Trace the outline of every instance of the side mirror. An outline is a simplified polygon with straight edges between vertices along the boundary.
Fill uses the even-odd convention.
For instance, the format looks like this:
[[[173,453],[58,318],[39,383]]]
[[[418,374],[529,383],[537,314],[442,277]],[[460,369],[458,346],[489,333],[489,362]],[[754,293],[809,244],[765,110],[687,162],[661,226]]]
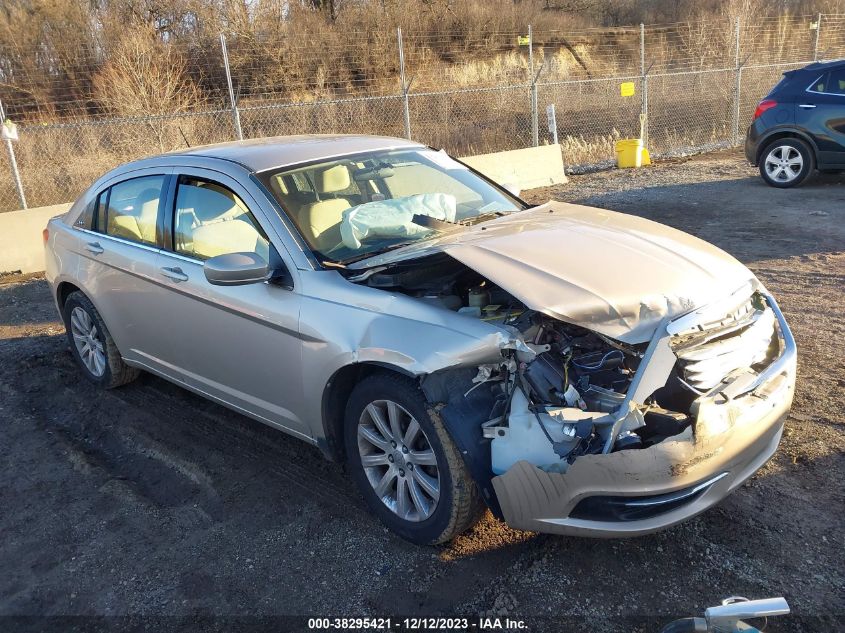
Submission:
[[[257,254],[250,252],[237,252],[215,256],[205,261],[203,268],[205,276],[210,284],[223,286],[243,285],[270,280],[272,273],[267,262]]]
[[[504,183],[502,186],[504,189],[516,197],[519,197],[521,193],[521,188],[517,184],[513,183]]]

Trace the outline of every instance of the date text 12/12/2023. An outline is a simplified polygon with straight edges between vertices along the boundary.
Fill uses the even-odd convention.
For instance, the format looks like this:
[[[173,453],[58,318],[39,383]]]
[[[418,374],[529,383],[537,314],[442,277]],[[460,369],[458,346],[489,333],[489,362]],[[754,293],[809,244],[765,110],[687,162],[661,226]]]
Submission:
[[[524,620],[520,619],[496,617],[408,617],[404,618],[382,617],[329,617],[325,618],[308,618],[308,630],[347,630],[351,629],[360,630],[403,630],[408,631],[427,630],[450,631],[493,630],[524,630],[527,626]]]

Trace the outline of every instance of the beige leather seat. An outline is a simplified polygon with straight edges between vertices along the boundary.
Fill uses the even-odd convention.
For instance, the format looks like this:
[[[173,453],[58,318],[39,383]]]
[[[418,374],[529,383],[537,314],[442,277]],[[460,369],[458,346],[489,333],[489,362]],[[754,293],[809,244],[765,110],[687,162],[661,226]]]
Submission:
[[[243,208],[234,200],[210,188],[181,185],[179,193],[177,214],[177,247],[184,252],[189,252],[201,259],[205,259],[223,254],[237,252],[255,252],[267,260],[269,255],[268,243],[254,226],[251,218]]]
[[[133,204],[133,212],[129,214],[116,214],[113,209],[109,209],[108,227],[107,234],[127,239],[152,244],[156,244],[156,229],[158,213],[160,190],[156,188],[148,188],[139,193]]]
[[[341,164],[321,171],[315,172],[313,176],[314,185],[318,200],[312,203],[304,205],[298,212],[298,223],[306,238],[317,250],[327,252],[341,243],[340,232],[340,224],[343,212],[352,205],[347,199],[333,195],[350,187],[351,181],[349,169]]]

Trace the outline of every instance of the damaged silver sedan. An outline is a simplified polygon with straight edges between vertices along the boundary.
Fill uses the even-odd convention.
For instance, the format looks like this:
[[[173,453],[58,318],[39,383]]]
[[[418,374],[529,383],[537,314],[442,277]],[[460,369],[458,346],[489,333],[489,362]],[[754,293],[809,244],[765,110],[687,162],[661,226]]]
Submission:
[[[795,387],[796,344],[773,297],[745,266],[707,242],[651,221],[599,209],[553,202],[534,207],[444,153],[404,140],[360,136],[278,138],[202,147],[130,163],[105,175],[45,231],[48,278],[82,374],[103,388],[119,387],[146,370],[318,446],[329,459],[346,462],[369,507],[391,530],[416,543],[441,543],[469,528],[486,508],[513,527],[552,533],[612,537],[649,533],[687,519],[719,501],[760,468],[776,450]]]

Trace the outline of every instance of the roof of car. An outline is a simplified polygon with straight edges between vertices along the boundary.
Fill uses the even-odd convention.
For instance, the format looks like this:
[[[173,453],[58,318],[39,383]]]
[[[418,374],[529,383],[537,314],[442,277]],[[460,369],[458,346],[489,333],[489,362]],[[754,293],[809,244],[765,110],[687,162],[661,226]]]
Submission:
[[[826,70],[830,68],[845,64],[845,58],[839,58],[841,59],[829,60],[825,60],[812,63],[798,70]]]
[[[236,162],[255,172],[281,167],[369,151],[407,147],[422,147],[420,143],[392,137],[361,135],[298,135],[261,138],[194,147],[169,153],[168,156],[181,155],[215,158]]]

